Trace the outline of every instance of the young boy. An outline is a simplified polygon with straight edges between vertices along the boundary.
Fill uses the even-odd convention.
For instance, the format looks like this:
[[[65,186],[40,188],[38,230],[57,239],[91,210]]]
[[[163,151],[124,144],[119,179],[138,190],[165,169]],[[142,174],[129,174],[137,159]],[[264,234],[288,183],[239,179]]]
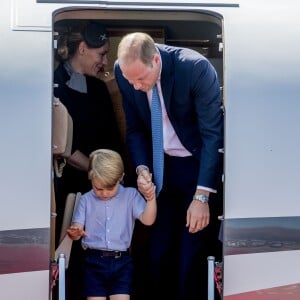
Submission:
[[[115,151],[104,149],[100,149],[91,153],[89,160],[89,169],[88,174],[92,184],[92,190],[82,195],[77,206],[72,220],[72,224],[67,231],[69,235],[73,240],[77,240],[82,236],[82,246],[85,250],[84,271],[84,288],[83,292],[88,300],[106,300],[108,296],[110,300],[129,300],[131,291],[132,279],[132,259],[128,252],[130,245],[134,228],[135,220],[138,219],[145,225],[151,225],[155,222],[157,206],[156,208],[155,186],[150,182],[144,181],[145,185],[150,184],[150,191],[143,197],[135,188],[129,187],[125,187],[121,184],[124,174],[124,166],[120,155]]]

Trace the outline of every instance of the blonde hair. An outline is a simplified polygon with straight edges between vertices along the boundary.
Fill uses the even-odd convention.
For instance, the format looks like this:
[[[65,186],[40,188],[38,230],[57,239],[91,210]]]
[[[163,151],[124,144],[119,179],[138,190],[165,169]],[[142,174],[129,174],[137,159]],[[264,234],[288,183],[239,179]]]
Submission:
[[[124,36],[120,42],[118,46],[118,50],[117,54],[118,60],[120,65],[128,65],[133,62],[139,59],[146,65],[152,67],[152,63],[153,55],[158,52],[155,46],[155,43],[151,36],[145,33],[141,32],[133,32],[135,33],[130,33]]]
[[[114,187],[117,183],[123,179],[124,171],[124,165],[121,156],[116,152],[112,150],[106,149],[99,149],[92,152],[89,157],[89,164],[88,175],[90,180],[96,177],[96,178],[100,180],[105,187],[109,188]]]

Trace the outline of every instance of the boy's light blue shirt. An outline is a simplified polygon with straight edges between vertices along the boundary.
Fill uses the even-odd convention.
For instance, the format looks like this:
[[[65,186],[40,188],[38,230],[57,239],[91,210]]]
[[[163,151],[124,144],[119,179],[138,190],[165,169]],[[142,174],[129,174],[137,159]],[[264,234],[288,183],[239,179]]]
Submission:
[[[112,250],[125,251],[130,247],[135,221],[141,215],[145,208],[146,202],[140,193],[135,188],[119,185],[118,191],[114,197],[108,200],[101,200],[92,190],[82,195],[76,208],[72,221],[78,223],[83,224],[87,236],[82,238],[82,246],[84,249],[89,248],[93,249]]]

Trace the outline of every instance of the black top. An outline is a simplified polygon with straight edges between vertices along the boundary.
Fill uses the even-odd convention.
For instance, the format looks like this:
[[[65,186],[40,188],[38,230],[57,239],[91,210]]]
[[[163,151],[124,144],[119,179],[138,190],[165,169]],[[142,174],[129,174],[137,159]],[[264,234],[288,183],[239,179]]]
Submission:
[[[116,122],[112,103],[109,92],[104,82],[94,77],[86,76],[87,86],[87,93],[81,93],[70,88],[65,84],[70,78],[62,64],[60,64],[54,74],[54,83],[58,84],[58,87],[54,88],[54,94],[66,107],[73,120],[73,141],[72,152],[79,150],[87,156],[93,151],[100,148],[107,148],[120,152],[120,133]]]

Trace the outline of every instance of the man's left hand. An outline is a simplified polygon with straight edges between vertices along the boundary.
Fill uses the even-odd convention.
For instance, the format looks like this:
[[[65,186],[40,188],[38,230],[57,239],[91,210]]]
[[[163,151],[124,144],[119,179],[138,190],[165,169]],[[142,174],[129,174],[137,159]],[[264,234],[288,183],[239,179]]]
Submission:
[[[190,233],[195,233],[205,228],[209,223],[210,218],[209,205],[208,203],[201,203],[203,202],[197,200],[193,200],[190,205],[187,211],[187,215],[186,220],[187,220],[186,227],[188,227]]]

